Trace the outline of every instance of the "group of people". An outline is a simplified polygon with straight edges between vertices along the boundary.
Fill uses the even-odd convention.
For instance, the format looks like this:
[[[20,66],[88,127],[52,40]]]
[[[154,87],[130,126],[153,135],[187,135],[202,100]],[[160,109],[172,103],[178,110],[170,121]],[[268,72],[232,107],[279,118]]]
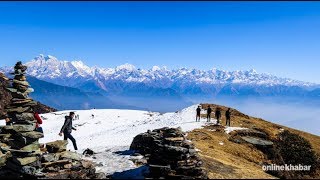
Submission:
[[[230,126],[231,110],[229,107],[228,109],[225,113],[226,121],[226,126]],[[221,115],[221,111],[220,108],[216,108],[216,110],[214,114],[215,114],[215,118],[217,119],[217,123],[216,123],[217,125],[220,124]],[[196,112],[196,122],[200,122],[201,108],[201,106],[197,106],[199,107],[196,109],[197,114]],[[210,106],[210,104],[207,109],[207,122],[210,122],[211,120],[211,116],[212,110]]]
[[[75,114],[74,117],[75,120],[79,120],[79,114]]]

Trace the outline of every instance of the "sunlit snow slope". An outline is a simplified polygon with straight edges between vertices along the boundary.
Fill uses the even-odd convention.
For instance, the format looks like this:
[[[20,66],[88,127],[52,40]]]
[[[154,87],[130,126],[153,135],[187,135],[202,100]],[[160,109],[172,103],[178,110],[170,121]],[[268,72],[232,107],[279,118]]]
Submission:
[[[103,165],[96,170],[101,171],[109,174],[118,171],[122,171],[135,168],[135,165],[129,160],[129,156],[116,154],[115,152],[128,150],[133,139],[137,134],[158,128],[167,127],[181,127],[183,131],[189,131],[202,126],[205,125],[206,120],[203,119],[202,122],[195,122],[195,111],[198,105],[194,105],[175,113],[168,113],[162,114],[155,112],[132,110],[104,109],[80,110],[74,110],[74,112],[80,116],[80,120],[74,120],[73,124],[78,130],[71,133],[75,138],[77,142],[79,150],[77,151],[80,153],[88,147],[98,153],[93,160]],[[58,135],[58,134],[64,122],[64,118],[71,110],[44,114],[40,115],[44,118],[44,122],[42,126],[44,131],[44,138],[40,139],[40,143],[43,143],[60,139],[64,139]],[[73,147],[71,142],[69,139],[68,149],[73,151]],[[93,113],[94,118],[91,117]]]

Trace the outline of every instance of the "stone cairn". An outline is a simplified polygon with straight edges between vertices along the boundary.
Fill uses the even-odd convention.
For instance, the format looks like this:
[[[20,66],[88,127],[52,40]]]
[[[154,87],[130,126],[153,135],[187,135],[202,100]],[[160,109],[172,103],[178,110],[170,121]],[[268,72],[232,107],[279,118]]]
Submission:
[[[193,144],[187,140],[184,132],[182,132],[180,128],[166,128],[156,129],[152,131],[148,130],[148,132],[137,135],[134,139],[130,147],[130,150],[134,150],[138,152],[146,157],[149,169],[149,172],[146,176],[146,178],[167,178],[190,179],[208,179],[206,171],[202,167],[202,162],[197,154]]]
[[[36,178],[96,178],[102,175],[95,174],[95,169],[93,163],[89,161],[82,160],[78,154],[74,152],[66,151],[67,141],[60,140],[40,145],[39,138],[43,138],[43,134],[35,131],[36,125],[36,119],[34,118],[33,109],[37,104],[33,99],[28,97],[29,93],[34,91],[26,80],[25,73],[27,68],[19,60],[14,67],[14,79],[11,79],[12,83],[12,86],[6,89],[11,92],[12,98],[9,105],[4,108],[7,113],[7,117],[13,122],[10,125],[0,126],[0,177],[19,178],[31,177]]]

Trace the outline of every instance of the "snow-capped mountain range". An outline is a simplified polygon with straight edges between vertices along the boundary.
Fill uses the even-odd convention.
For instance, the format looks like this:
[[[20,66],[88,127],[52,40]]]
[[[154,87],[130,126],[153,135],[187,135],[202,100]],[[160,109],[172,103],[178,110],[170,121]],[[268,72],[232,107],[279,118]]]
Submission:
[[[61,61],[52,55],[45,56],[41,54],[30,61],[24,62],[28,67],[27,71],[28,75],[36,77],[38,79],[59,85],[77,88],[84,92],[99,93],[109,98],[113,101],[121,104],[125,102],[126,104],[139,107],[148,108],[155,104],[159,105],[154,99],[160,100],[167,105],[169,101],[171,104],[177,103],[173,107],[188,103],[195,103],[199,102],[200,98],[208,98],[241,97],[282,97],[318,97],[320,93],[319,85],[312,83],[295,80],[287,78],[282,78],[266,73],[258,73],[254,70],[240,71],[226,71],[217,69],[205,70],[182,68],[171,70],[165,67],[161,67],[155,66],[150,69],[141,69],[129,64],[121,65],[113,68],[93,67],[86,66],[82,61]],[[6,73],[12,72],[12,67],[4,67],[0,69]],[[140,100],[143,104],[137,104]],[[133,97],[136,99],[128,99]]]
[[[28,74],[42,80],[46,80],[60,85],[71,86],[75,86],[83,81],[94,80],[100,85],[102,89],[107,89],[104,82],[117,80],[117,81],[141,83],[147,84],[152,87],[170,88],[177,83],[182,85],[191,84],[241,84],[262,85],[271,86],[275,85],[296,86],[315,86],[316,84],[286,78],[282,78],[266,73],[258,73],[253,69],[245,71],[227,71],[216,69],[207,70],[202,70],[183,68],[170,70],[165,67],[154,66],[149,70],[136,68],[134,65],[128,64],[121,65],[114,68],[90,67],[86,65],[81,61],[60,61],[55,57],[50,55],[46,56],[41,54],[25,64],[28,66]],[[4,72],[10,71],[12,67],[3,67]]]
[[[207,71],[194,69],[183,68],[172,70],[170,70],[165,67],[154,66],[149,70],[136,68],[134,65],[128,64],[121,65],[114,68],[90,67],[86,65],[81,61],[59,61],[55,56],[45,56],[41,54],[25,64],[28,66],[28,72],[31,76],[35,76],[39,79],[46,80],[63,85],[71,85],[66,79],[87,79],[85,80],[93,79],[100,83],[101,82],[101,88],[104,88],[102,84],[107,81],[118,80],[118,81],[131,82],[144,83],[150,86],[168,88],[176,83],[187,84],[223,84],[227,83],[240,84],[265,85],[270,86],[276,85],[297,86],[313,86],[316,84],[294,80],[287,78],[279,78],[279,77],[264,73],[257,73],[254,69],[246,71],[227,71],[216,69],[212,69]],[[65,82],[60,80],[65,78]],[[75,85],[78,81],[73,81]],[[58,81],[54,79],[59,79]]]

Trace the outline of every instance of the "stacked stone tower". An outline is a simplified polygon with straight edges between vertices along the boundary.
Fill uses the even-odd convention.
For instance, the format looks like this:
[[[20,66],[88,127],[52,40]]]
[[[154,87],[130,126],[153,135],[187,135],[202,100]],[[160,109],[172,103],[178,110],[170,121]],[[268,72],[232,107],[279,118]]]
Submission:
[[[6,89],[11,93],[12,97],[9,105],[4,108],[10,121],[6,126],[0,126],[0,178],[24,178],[65,179],[70,178],[74,179],[93,178],[105,178],[104,173],[95,173],[95,165],[90,161],[82,160],[79,154],[66,150],[67,141],[61,140],[45,143],[40,149],[39,138],[43,138],[43,134],[35,131],[36,125],[36,121],[33,110],[37,104],[32,98],[29,98],[29,93],[34,91],[26,80],[25,73],[27,67],[20,62],[17,62],[14,68],[12,83],[12,85]]]
[[[11,86],[6,89],[11,92],[12,98],[9,105],[5,107],[5,111],[7,112],[7,116],[10,120],[10,124],[5,125],[7,126],[0,127],[0,133],[1,148],[0,155],[3,162],[0,166],[6,166],[6,168],[23,174],[30,175],[35,174],[37,167],[41,167],[40,155],[41,157],[40,145],[38,139],[44,136],[42,133],[34,131],[36,127],[36,120],[34,117],[33,108],[38,104],[31,98],[28,97],[29,93],[34,91],[26,80],[25,72],[28,67],[24,66],[19,60],[14,67],[14,73],[10,73],[14,75]]]
[[[33,130],[35,125],[36,120],[35,119],[33,113],[33,108],[38,104],[31,98],[28,97],[29,93],[34,91],[26,80],[25,73],[27,67],[25,66],[19,61],[15,65],[13,74],[15,75],[12,83],[12,87],[7,88],[10,92],[13,98],[11,100],[10,104],[5,109],[9,117],[15,126],[16,125],[29,125],[28,127]]]

